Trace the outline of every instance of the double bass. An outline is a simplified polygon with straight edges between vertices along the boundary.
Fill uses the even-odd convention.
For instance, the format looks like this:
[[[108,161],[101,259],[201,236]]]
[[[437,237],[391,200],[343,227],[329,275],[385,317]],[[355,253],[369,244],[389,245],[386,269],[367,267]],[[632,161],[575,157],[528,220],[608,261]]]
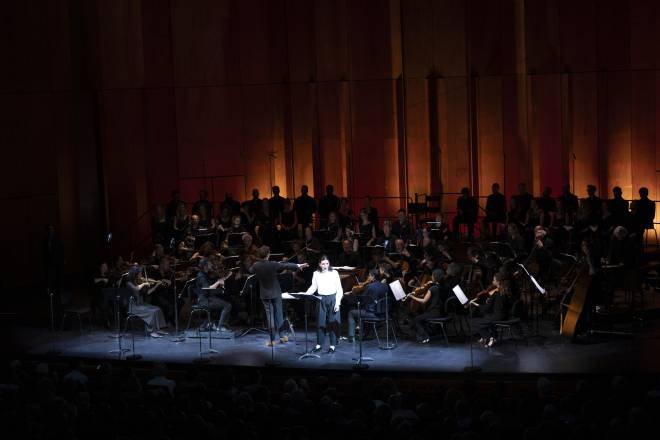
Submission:
[[[571,283],[565,291],[564,299],[561,303],[560,330],[560,334],[569,338],[574,338],[577,326],[581,317],[587,299],[587,295],[591,279],[589,275],[589,265],[583,260],[576,263],[575,272],[573,273],[574,277]],[[565,302],[571,292],[569,303]]]

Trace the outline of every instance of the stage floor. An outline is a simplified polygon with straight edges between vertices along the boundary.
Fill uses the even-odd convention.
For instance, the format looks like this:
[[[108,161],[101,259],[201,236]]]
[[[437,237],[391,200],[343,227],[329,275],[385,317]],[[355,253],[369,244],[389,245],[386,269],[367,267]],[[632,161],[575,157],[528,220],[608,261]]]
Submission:
[[[546,322],[541,330],[542,337],[529,337],[528,343],[508,340],[489,350],[473,345],[474,365],[480,367],[484,373],[532,374],[647,373],[660,372],[660,320],[646,321],[644,329],[632,336],[610,335],[597,335],[583,344],[570,343],[556,333]],[[435,337],[429,345],[422,345],[402,339],[393,350],[380,350],[375,339],[363,343],[363,355],[374,359],[368,363],[369,370],[396,372],[443,373],[462,372],[465,367],[470,365],[470,348],[468,343],[459,339],[451,340],[449,346],[445,346],[444,339]],[[76,357],[88,359],[118,359],[118,355],[109,353],[118,346],[117,339],[110,339],[111,331],[97,330],[82,335],[77,331],[58,332],[54,335],[44,330],[22,327],[13,330],[15,345],[20,352],[39,356],[55,349],[64,357]],[[305,351],[304,332],[297,332],[297,341],[276,345],[273,350],[274,358],[285,368],[350,370],[358,353],[358,343],[341,342],[334,354],[320,353],[320,358],[298,359]],[[251,333],[245,336],[228,339],[213,339],[213,348],[220,352],[207,357],[211,365],[225,365],[262,367],[271,359],[271,349],[266,346],[267,334]],[[199,358],[199,339],[189,338],[182,342],[172,342],[170,335],[156,340],[135,332],[135,352],[142,356],[142,361],[162,361],[170,363],[191,363]],[[126,335],[122,342],[122,348],[131,348],[131,335]],[[308,338],[310,350],[315,345],[315,333],[310,332]],[[208,349],[208,338],[202,338],[202,350]]]

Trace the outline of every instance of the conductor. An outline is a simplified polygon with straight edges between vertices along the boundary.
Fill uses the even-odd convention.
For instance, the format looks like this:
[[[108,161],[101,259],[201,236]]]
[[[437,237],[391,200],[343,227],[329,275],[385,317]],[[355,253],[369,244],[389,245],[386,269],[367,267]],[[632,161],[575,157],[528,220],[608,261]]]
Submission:
[[[270,249],[268,246],[262,246],[257,251],[257,261],[249,268],[249,272],[254,274],[259,282],[260,292],[260,297],[264,306],[270,335],[270,340],[267,346],[272,346],[274,343],[273,339],[275,332],[279,333],[280,342],[284,343],[288,342],[288,338],[282,328],[284,322],[283,317],[281,289],[277,276],[278,271],[285,270],[298,270],[307,267],[307,263],[302,264],[286,263],[269,261]]]

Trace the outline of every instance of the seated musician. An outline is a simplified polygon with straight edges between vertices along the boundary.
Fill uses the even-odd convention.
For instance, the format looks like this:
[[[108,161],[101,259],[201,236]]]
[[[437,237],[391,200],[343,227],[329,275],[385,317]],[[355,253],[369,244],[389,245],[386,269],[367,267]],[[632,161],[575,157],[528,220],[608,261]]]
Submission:
[[[316,263],[322,252],[322,247],[320,242],[314,235],[311,227],[307,226],[304,231],[305,241],[305,250],[308,256],[310,265],[315,266]]]
[[[173,297],[172,283],[174,274],[170,266],[170,258],[167,256],[163,256],[159,261],[157,268],[148,270],[147,273],[150,279],[156,282],[148,298],[148,302],[161,308],[166,316],[173,316]]]
[[[224,289],[224,282],[231,276],[231,272],[227,273],[220,277],[215,268],[209,259],[203,258],[199,264],[200,270],[197,274],[195,282],[195,291],[197,295],[198,306],[206,307],[212,312],[220,311],[220,316],[217,327],[211,323],[206,323],[210,329],[218,329],[224,332],[230,331],[225,325],[229,318],[232,307],[231,303],[219,297]]]
[[[519,257],[527,253],[525,242],[525,239],[521,232],[520,228],[517,223],[513,222],[507,223],[507,234],[505,242],[509,245],[515,254],[516,257]]]
[[[474,238],[474,224],[476,223],[478,214],[478,206],[476,198],[470,195],[470,188],[464,187],[461,191],[461,196],[457,200],[457,214],[454,218],[453,223],[453,232],[456,238],[460,240],[459,225],[463,224],[467,225],[468,231],[468,238],[471,242]]]
[[[176,255],[180,260],[189,261],[195,253],[194,245],[195,243],[195,239],[193,235],[187,235],[184,239],[180,241],[177,247]]]
[[[353,342],[355,337],[355,331],[360,319],[377,317],[377,307],[376,302],[384,297],[388,294],[389,288],[387,281],[387,277],[381,275],[382,272],[378,270],[370,271],[364,286],[355,286],[361,289],[355,289],[351,292],[347,292],[345,298],[351,298],[350,302],[346,301],[342,303],[342,306],[347,303],[351,303],[351,310],[347,313],[348,323],[348,333],[347,338],[349,342]],[[360,304],[360,309],[358,313],[357,304],[358,298],[355,298],[361,290],[359,298]]]
[[[492,258],[488,258],[485,252],[481,249],[475,246],[472,246],[467,249],[467,255],[469,260],[473,265],[473,267],[479,269],[481,276],[480,282],[483,290],[487,286],[491,285],[493,277],[499,268],[496,261]]]
[[[472,319],[471,327],[481,336],[479,342],[487,347],[492,347],[497,343],[496,336],[496,331],[494,323],[498,321],[506,320],[511,306],[511,300],[509,284],[509,280],[504,276],[502,272],[498,272],[493,278],[492,286],[488,289],[481,292],[469,304],[475,307],[479,310],[479,316]],[[479,303],[478,299],[483,296],[487,297],[484,303]]]
[[[415,332],[417,342],[424,344],[428,343],[430,339],[425,324],[426,320],[446,316],[445,303],[451,294],[451,290],[441,281],[445,278],[444,273],[441,269],[435,269],[432,274],[432,280],[430,285],[422,286],[412,294],[407,295],[403,300],[404,302],[413,301],[425,306],[424,312],[412,318],[411,325]]]
[[[207,204],[203,204],[199,206],[198,217],[198,224],[201,229],[212,230],[216,229],[216,221],[214,217],[209,213]]]
[[[546,186],[543,192],[542,197],[537,200],[538,207],[541,211],[541,216],[540,225],[547,227],[552,227],[554,224],[554,220],[557,214],[557,206],[556,201],[554,197],[552,197],[552,187]]]
[[[383,223],[383,230],[378,232],[377,237],[375,244],[377,246],[381,246],[386,254],[395,252],[394,251],[395,242],[398,237],[393,233],[392,228],[390,221],[386,220]]]
[[[487,198],[485,212],[486,210],[486,215],[483,220],[484,231],[494,237],[497,235],[497,225],[506,222],[506,198],[500,191],[500,187],[499,183],[493,183],[491,188],[492,192]]]
[[[220,231],[224,232],[231,228],[232,222],[233,217],[228,206],[223,206],[218,217],[217,222],[217,226]]]
[[[392,234],[402,239],[407,242],[414,237],[413,228],[411,222],[408,220],[405,209],[399,209],[397,213],[397,221],[393,223],[391,228]]]
[[[352,267],[360,267],[360,256],[358,252],[355,252],[353,245],[350,240],[346,239],[342,241],[342,249],[338,256],[337,261],[337,266],[341,267],[345,266]]]
[[[141,274],[143,270],[138,266],[133,266],[130,270],[127,278],[126,287],[132,291],[132,299],[129,305],[129,313],[137,316],[144,321],[151,336],[157,338],[165,334],[162,330],[167,324],[162,310],[158,307],[145,302],[145,295],[150,295],[158,286],[151,286],[149,282],[143,279]]]

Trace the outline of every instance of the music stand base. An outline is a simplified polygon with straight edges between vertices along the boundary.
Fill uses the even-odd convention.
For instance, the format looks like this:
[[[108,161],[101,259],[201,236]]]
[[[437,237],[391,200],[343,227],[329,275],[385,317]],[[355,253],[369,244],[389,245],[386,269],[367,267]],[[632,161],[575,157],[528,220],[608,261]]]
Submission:
[[[268,330],[257,328],[252,327],[245,330],[237,336],[235,337],[239,338],[247,335],[252,332],[256,332],[264,334],[268,334],[270,332],[266,331]]]
[[[308,358],[315,358],[319,359],[320,357],[319,355],[308,352],[303,354],[297,358],[300,360]]]
[[[391,350],[395,348],[397,346],[393,344],[391,344],[387,345],[379,346],[379,349],[384,350]]]
[[[463,371],[466,373],[477,373],[481,371],[481,368],[477,366],[466,366]]]
[[[208,354],[206,355],[213,354],[218,354],[219,352],[218,350],[212,349],[208,349],[204,351],[202,351],[202,354]]]
[[[182,342],[183,342],[186,340],[186,336],[181,334],[175,334],[173,338],[169,341],[177,343]]]
[[[362,357],[362,362],[369,362],[374,361],[374,359],[370,357]],[[359,356],[358,358],[352,358],[352,360],[356,361],[360,361],[360,360]]]
[[[114,354],[125,353],[130,351],[130,349],[124,348],[122,348],[121,351],[117,349],[115,349],[108,351],[108,354]]]
[[[369,368],[369,365],[362,363],[352,364],[352,369],[357,370],[365,370]]]

